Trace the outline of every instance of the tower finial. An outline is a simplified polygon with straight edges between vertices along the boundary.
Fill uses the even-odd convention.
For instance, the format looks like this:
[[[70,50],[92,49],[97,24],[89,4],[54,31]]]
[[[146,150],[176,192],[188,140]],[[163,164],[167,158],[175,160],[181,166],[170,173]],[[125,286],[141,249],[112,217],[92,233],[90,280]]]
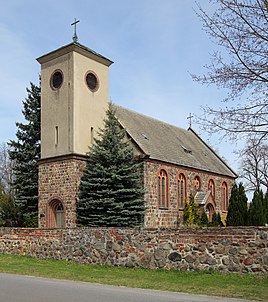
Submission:
[[[76,24],[80,22],[80,20],[76,20],[76,18],[74,18],[74,22],[70,25],[75,27],[74,28],[73,42],[77,42],[78,41],[78,37],[76,33]]]

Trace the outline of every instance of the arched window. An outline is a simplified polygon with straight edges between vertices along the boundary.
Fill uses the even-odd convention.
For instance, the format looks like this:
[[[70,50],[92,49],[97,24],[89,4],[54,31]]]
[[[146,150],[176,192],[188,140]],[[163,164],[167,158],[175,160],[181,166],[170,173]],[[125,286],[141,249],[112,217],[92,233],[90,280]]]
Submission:
[[[184,175],[184,174],[180,173],[182,174],[179,174],[178,181],[178,206],[179,208],[183,208],[184,204],[184,201],[186,197],[186,179]]]
[[[166,171],[162,169],[159,173],[158,176],[158,203],[160,208],[167,208],[168,206],[168,188],[167,175]]]
[[[195,176],[194,181],[194,186],[195,192],[199,191],[201,188],[201,181],[199,177],[200,176]]]
[[[212,191],[211,192],[212,197],[215,198],[215,185],[213,180],[211,178],[208,183],[208,190]]]
[[[223,182],[221,188],[221,195],[222,209],[225,211],[227,211],[228,207],[228,188],[226,182]]]

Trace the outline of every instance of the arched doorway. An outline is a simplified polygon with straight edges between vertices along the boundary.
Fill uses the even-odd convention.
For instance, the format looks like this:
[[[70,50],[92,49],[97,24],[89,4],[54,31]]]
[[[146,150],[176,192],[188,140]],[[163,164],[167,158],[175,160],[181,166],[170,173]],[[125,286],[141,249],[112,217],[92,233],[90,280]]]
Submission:
[[[208,205],[207,203],[206,209],[206,213],[208,217],[209,222],[212,222],[212,216],[214,212],[215,212],[214,207],[210,202]]]
[[[62,202],[59,200],[55,199],[51,201],[50,201],[48,205],[47,212],[47,227],[52,228],[64,228],[65,224],[64,209]]]

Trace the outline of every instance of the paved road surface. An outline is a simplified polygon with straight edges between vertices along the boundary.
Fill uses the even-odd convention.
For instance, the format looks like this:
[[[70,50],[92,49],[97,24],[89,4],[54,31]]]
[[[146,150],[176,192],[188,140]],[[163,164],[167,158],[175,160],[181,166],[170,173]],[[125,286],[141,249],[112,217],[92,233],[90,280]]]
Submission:
[[[123,287],[109,286],[90,283],[66,281],[33,277],[4,274],[0,274],[0,302],[85,302],[241,302],[246,300],[231,299],[194,295],[158,291],[150,290],[134,289]]]

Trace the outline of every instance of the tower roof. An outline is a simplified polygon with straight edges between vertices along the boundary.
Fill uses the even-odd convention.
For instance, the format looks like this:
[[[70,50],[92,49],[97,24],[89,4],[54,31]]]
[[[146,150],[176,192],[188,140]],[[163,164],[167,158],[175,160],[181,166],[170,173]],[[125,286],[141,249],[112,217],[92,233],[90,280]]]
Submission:
[[[66,54],[70,52],[74,51],[81,54],[86,56],[94,60],[107,66],[109,66],[114,62],[91,49],[77,42],[73,42],[71,43],[66,45],[48,53],[36,59],[41,64],[45,63],[58,57]]]

